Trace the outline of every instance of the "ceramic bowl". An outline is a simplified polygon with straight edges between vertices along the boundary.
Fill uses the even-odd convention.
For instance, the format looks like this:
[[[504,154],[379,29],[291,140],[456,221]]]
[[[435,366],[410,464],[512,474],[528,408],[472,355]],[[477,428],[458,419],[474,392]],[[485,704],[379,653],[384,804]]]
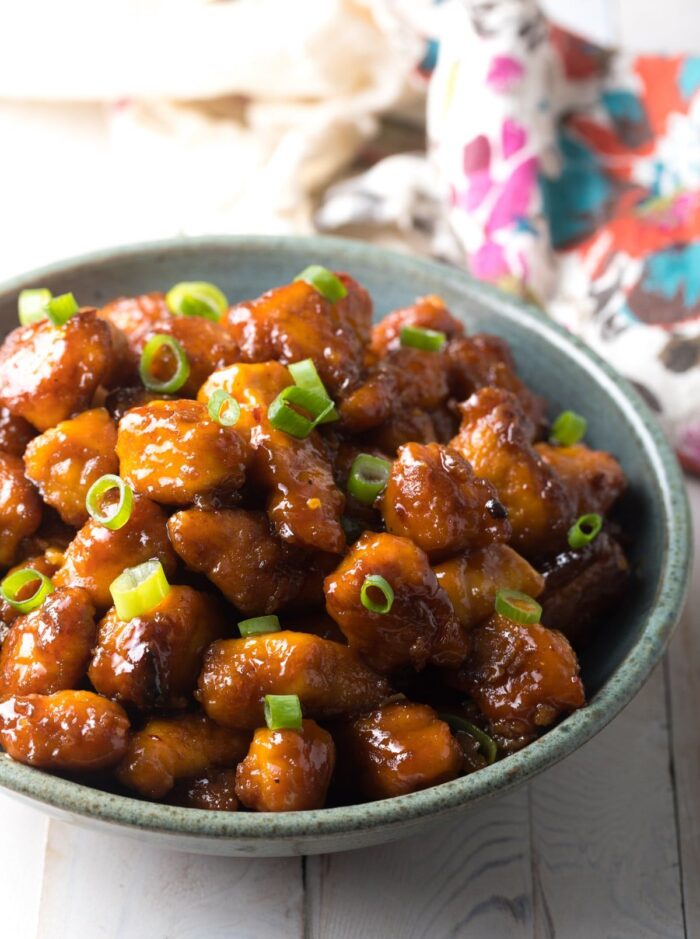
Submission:
[[[114,249],[71,260],[19,277],[0,288],[0,326],[5,333],[17,324],[16,297],[22,287],[46,286],[56,293],[72,290],[81,304],[100,305],[118,295],[165,289],[179,280],[208,280],[221,286],[232,300],[255,296],[274,285],[285,283],[311,262],[350,272],[372,292],[378,317],[425,294],[438,293],[471,330],[493,332],[508,340],[524,380],[549,400],[555,413],[569,407],[588,416],[590,445],[612,451],[621,460],[630,484],[620,510],[630,538],[635,581],[623,608],[597,631],[597,638],[582,659],[582,673],[590,702],[526,749],[472,775],[411,795],[355,806],[286,814],[220,813],[160,805],[97,790],[22,765],[0,755],[0,787],[62,819],[122,833],[183,850],[224,855],[285,855],[337,851],[380,843],[420,832],[450,813],[463,812],[524,782],[580,747],[607,724],[636,694],[661,656],[682,608],[690,563],[690,522],[683,481],[678,466],[649,410],[631,386],[580,343],[533,309],[475,282],[458,270],[357,242],[329,238],[229,237],[172,241]]]

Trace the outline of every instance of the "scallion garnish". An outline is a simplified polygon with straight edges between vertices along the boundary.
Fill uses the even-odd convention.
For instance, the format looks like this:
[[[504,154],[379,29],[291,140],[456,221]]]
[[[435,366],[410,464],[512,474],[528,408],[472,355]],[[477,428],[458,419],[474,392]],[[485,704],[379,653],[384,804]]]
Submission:
[[[202,317],[218,322],[229,307],[228,300],[224,293],[213,284],[206,282],[183,282],[177,284],[170,289],[166,295],[166,303],[171,312],[176,315]]]
[[[246,637],[264,634],[272,632],[280,631],[281,628],[278,616],[273,614],[250,618],[239,622],[238,627],[241,637]]]
[[[447,341],[446,333],[421,327],[405,326],[400,330],[400,344],[405,347],[411,347],[420,349],[426,351],[440,351]]]
[[[110,585],[110,590],[119,619],[126,621],[147,614],[167,596],[171,588],[160,561],[154,558],[134,567],[125,569]]]
[[[288,729],[302,731],[302,710],[298,695],[266,695],[264,699],[264,712],[266,725],[271,730]]]
[[[313,430],[330,413],[334,406],[332,400],[309,389],[294,385],[283,389],[270,405],[268,409],[268,419],[273,427],[299,439],[306,438]],[[301,408],[308,413],[310,418],[299,412],[296,408]]]
[[[525,624],[533,624],[539,622],[542,612],[542,606],[528,595],[520,591],[511,589],[501,589],[496,593],[495,604],[496,612],[516,623]]]
[[[239,421],[241,410],[238,401],[235,399],[223,389],[216,389],[209,398],[207,406],[209,415],[211,419],[226,427],[234,426]]]
[[[391,610],[394,600],[394,592],[388,581],[382,575],[366,575],[361,590],[361,601],[363,606],[370,611],[382,614],[386,614]],[[378,591],[382,596],[381,600],[375,599]],[[370,592],[374,592],[374,596]]]
[[[133,491],[118,475],[106,474],[94,482],[88,491],[86,498],[86,510],[92,519],[110,530],[117,530],[123,527],[128,521],[131,515],[133,507]],[[109,492],[116,489],[118,493],[118,499],[116,503],[109,506],[105,509],[102,504],[103,497]]]
[[[172,393],[180,389],[186,382],[190,374],[190,365],[183,347],[174,337],[166,334],[156,334],[149,339],[142,352],[139,367],[139,371],[142,382],[147,389],[160,393]],[[153,367],[159,354],[164,347],[170,350],[175,361],[175,369],[170,378],[162,381],[153,375]]]
[[[320,377],[312,359],[308,358],[299,362],[293,363],[287,367],[296,385],[302,388],[305,388],[325,397],[332,403],[331,399]],[[338,419],[338,414],[334,405],[329,413],[320,423],[328,423]]]
[[[47,318],[47,306],[52,297],[51,291],[45,288],[38,288],[34,289],[27,289],[20,292],[18,299],[18,311],[20,324],[26,326]]]
[[[353,461],[347,483],[348,493],[364,504],[371,505],[385,488],[391,472],[391,462],[387,460],[361,452]]]
[[[568,531],[568,542],[571,548],[575,549],[579,549],[584,547],[593,541],[601,531],[603,523],[603,519],[601,515],[596,513],[589,513],[580,517]]]
[[[56,326],[64,325],[73,315],[79,311],[79,306],[72,293],[67,293],[56,297],[52,297],[48,302],[46,306],[46,314],[51,323]]]
[[[572,410],[568,410],[561,413],[552,424],[550,436],[550,442],[564,446],[572,446],[580,441],[585,435],[587,428],[587,419]]]
[[[319,265],[310,265],[301,272],[295,279],[295,281],[303,281],[307,283],[315,289],[328,301],[334,303],[347,296],[347,289],[343,283],[335,274],[324,267]]]
[[[494,764],[498,754],[498,748],[494,739],[478,727],[461,716],[448,713],[438,713],[439,718],[449,725],[453,732],[460,731],[466,732],[474,738],[478,743],[488,765]]]
[[[0,585],[0,593],[5,601],[22,614],[29,613],[40,606],[48,595],[55,590],[52,580],[41,573],[31,568],[23,568],[7,576]],[[24,589],[29,583],[37,582],[35,590],[30,596],[21,598]]]

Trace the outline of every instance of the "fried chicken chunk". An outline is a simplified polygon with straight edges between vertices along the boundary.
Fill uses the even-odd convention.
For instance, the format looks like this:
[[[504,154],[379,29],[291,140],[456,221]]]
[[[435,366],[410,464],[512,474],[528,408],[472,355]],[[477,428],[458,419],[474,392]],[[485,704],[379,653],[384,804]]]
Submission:
[[[64,522],[76,528],[84,524],[88,518],[85,501],[90,486],[102,475],[119,473],[119,463],[115,451],[117,436],[116,427],[105,408],[96,408],[82,413],[53,427],[31,441],[24,455],[26,474],[37,486],[45,501],[57,510]]]
[[[350,777],[362,797],[368,800],[382,799],[418,791],[456,778],[460,772],[463,760],[462,753],[447,724],[428,705],[402,700],[383,705],[366,714],[343,723],[336,733],[340,764]]]
[[[367,532],[356,542],[335,571],[326,578],[325,587],[327,610],[347,637],[349,645],[373,668],[381,672],[388,672],[406,665],[419,669],[430,663],[445,666],[457,666],[465,659],[468,649],[468,638],[457,622],[448,597],[439,584],[424,552],[406,538],[388,534]],[[393,592],[393,600],[390,610],[384,613],[371,611],[362,604],[361,594],[365,578],[371,575],[379,575],[387,581]],[[375,587],[367,590],[373,601]]]
[[[393,463],[391,473],[381,500],[381,509],[387,531],[410,539],[434,560],[469,548],[474,549],[494,541],[507,541],[511,533],[505,510],[498,500],[497,492],[492,484],[475,476],[470,466],[459,453],[436,443],[427,444],[410,443],[401,447]]]
[[[394,311],[372,327],[371,348],[376,355],[382,355],[391,349],[399,348],[401,330],[407,326],[443,332],[450,339],[464,335],[464,326],[449,311],[441,298],[433,294],[417,299],[412,306]]]
[[[256,730],[247,755],[238,766],[236,773],[236,792],[242,804],[253,810],[274,812],[318,809],[324,806],[327,792],[335,764],[335,747],[331,735],[312,720],[304,720],[301,732],[291,729],[271,730],[264,728]]]
[[[185,779],[176,784],[167,798],[168,803],[185,807],[213,811],[237,811],[239,807],[239,801],[235,791],[236,777],[236,769],[232,768],[225,769],[214,769],[189,779]]]
[[[306,579],[306,553],[290,547],[271,532],[268,518],[264,512],[238,509],[218,509],[204,510],[191,509],[177,512],[168,520],[168,532],[174,549],[190,569],[203,574],[242,612],[250,616],[272,613],[280,609],[299,594]]]
[[[0,744],[13,759],[36,767],[63,772],[88,772],[106,769],[118,764],[126,749],[130,721],[121,706],[89,691],[62,690],[50,695],[33,694],[8,696],[0,704]]]
[[[40,526],[42,515],[42,502],[32,483],[25,478],[24,465],[21,458],[10,454],[0,452],[0,568],[5,568],[14,563],[21,540],[32,535]]]
[[[576,517],[574,504],[561,478],[540,456],[530,443],[531,426],[514,394],[495,387],[488,387],[480,390],[461,406],[462,422],[459,433],[451,442],[451,446],[470,462],[476,474],[489,480],[496,487],[499,499],[507,509],[512,529],[512,545],[527,557],[551,554],[563,546],[566,533]]]
[[[64,564],[55,576],[54,583],[58,586],[81,586],[87,591],[98,610],[106,610],[113,604],[109,588],[111,583],[126,568],[135,566],[153,558],[160,559],[167,577],[173,577],[177,563],[177,558],[169,542],[166,526],[166,515],[160,506],[144,497],[135,495],[131,517],[121,529],[111,530],[91,519],[78,532],[66,550]]]
[[[228,728],[253,729],[264,724],[263,697],[268,694],[295,694],[299,696],[304,714],[321,719],[356,712],[379,703],[390,693],[387,681],[373,672],[347,647],[312,634],[281,631],[242,639],[221,640],[212,644],[205,653],[203,667],[199,680],[199,700],[209,717]]]
[[[189,505],[196,497],[220,491],[230,493],[239,489],[244,482],[247,448],[235,428],[222,425],[211,419],[205,406],[198,402],[182,399],[174,401],[158,401],[130,410],[119,422],[117,448],[122,476],[134,490],[159,502],[171,505]]]
[[[28,443],[36,434],[35,429],[23,418],[15,415],[6,407],[0,406],[0,451],[22,457]]]
[[[618,461],[608,453],[591,449],[582,443],[567,447],[538,443],[534,446],[540,456],[561,478],[574,503],[576,516],[592,513],[606,514],[626,489],[626,478]]]
[[[225,630],[221,607],[214,598],[186,586],[173,586],[165,598],[149,612],[126,621],[120,620],[113,607],[100,623],[96,646],[88,672],[90,680],[97,691],[109,698],[141,708],[184,708],[196,685],[204,650],[210,643],[224,635]]]
[[[471,696],[489,722],[492,734],[506,738],[534,738],[540,729],[550,725],[558,718],[582,706],[585,702],[584,688],[580,678],[577,658],[567,639],[561,633],[538,624],[526,625],[516,623],[498,614],[493,614],[487,621],[472,631],[473,647],[472,652],[460,675],[461,685]]]
[[[89,406],[98,387],[110,377],[115,361],[115,342],[111,327],[91,310],[73,315],[64,326],[53,326],[48,319],[15,329],[5,340],[0,350],[0,402],[14,414],[25,419],[40,431],[44,431]]]
[[[177,781],[200,775],[222,767],[233,767],[245,756],[251,735],[221,727],[200,713],[167,718],[149,720],[141,730],[131,734],[123,759],[116,771],[117,779],[125,786],[150,799],[161,799],[172,789]]]
[[[50,694],[59,691],[75,688],[85,676],[95,638],[95,610],[87,593],[79,588],[59,588],[50,594],[39,608],[14,620],[0,652],[0,695]]]

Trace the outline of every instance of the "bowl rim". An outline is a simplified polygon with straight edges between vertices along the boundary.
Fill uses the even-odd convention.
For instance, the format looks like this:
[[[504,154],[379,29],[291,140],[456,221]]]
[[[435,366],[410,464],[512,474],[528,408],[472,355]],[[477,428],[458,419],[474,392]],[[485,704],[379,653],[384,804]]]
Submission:
[[[582,366],[617,405],[633,429],[652,466],[655,485],[663,510],[663,559],[656,593],[638,639],[610,678],[590,702],[526,748],[473,774],[411,794],[374,802],[293,813],[235,813],[200,810],[154,803],[99,790],[13,761],[5,754],[0,754],[0,786],[20,796],[74,815],[137,830],[235,842],[287,842],[395,828],[408,821],[437,816],[507,791],[568,756],[606,726],[633,699],[659,660],[683,608],[692,560],[692,529],[686,490],[680,468],[654,416],[636,390],[590,348],[532,306],[473,279],[463,270],[357,240],[324,236],[227,235],[170,238],[101,249],[35,269],[0,283],[0,298],[69,270],[164,253],[229,249],[234,253],[303,250],[310,256],[340,251],[343,265],[352,269],[353,260],[379,262],[397,275],[421,273],[459,291],[464,298],[497,310],[499,318],[520,322],[541,339]]]

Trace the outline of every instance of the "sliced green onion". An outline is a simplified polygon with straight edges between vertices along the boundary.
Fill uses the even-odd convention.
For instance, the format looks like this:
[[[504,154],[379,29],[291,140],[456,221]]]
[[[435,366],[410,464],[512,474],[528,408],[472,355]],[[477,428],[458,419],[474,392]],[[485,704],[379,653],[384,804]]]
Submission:
[[[133,508],[133,491],[118,475],[106,474],[94,482],[88,491],[86,498],[86,510],[92,519],[110,530],[117,530],[121,528],[129,521]],[[102,500],[106,493],[114,489],[119,493],[117,502],[106,509],[102,507]]]
[[[302,710],[298,695],[266,695],[264,699],[264,712],[266,725],[270,730],[289,729],[302,731]]]
[[[449,713],[438,713],[439,718],[449,725],[453,732],[462,731],[467,733],[476,739],[479,745],[483,755],[486,758],[488,766],[494,763],[498,754],[498,748],[494,739],[478,727],[460,716]]]
[[[147,614],[165,598],[171,589],[159,559],[154,558],[134,567],[125,569],[110,585],[110,590],[119,619],[125,621]]]
[[[412,347],[427,351],[439,351],[445,345],[447,338],[444,332],[419,327],[409,326],[404,326],[400,332],[400,344],[405,347]]]
[[[558,444],[562,446],[571,446],[579,442],[585,435],[587,428],[587,419],[572,410],[568,410],[561,413],[554,422],[551,429],[550,440],[553,444]]]
[[[209,282],[183,282],[177,284],[170,289],[165,297],[166,303],[171,312],[176,315],[202,317],[218,322],[227,310],[229,305],[227,297],[219,288]]]
[[[583,548],[594,540],[601,531],[603,523],[603,519],[601,515],[596,513],[590,513],[580,517],[572,527],[568,530],[568,542],[571,548],[576,549]]]
[[[246,637],[264,634],[279,631],[281,628],[279,619],[277,615],[266,615],[243,620],[238,623],[238,628],[241,636]]]
[[[275,429],[283,431],[299,439],[307,437],[317,425],[323,421],[334,407],[332,400],[308,389],[295,385],[285,388],[268,407],[268,418],[271,424]],[[305,416],[297,411],[293,405],[302,408],[310,414],[311,418]]]
[[[46,597],[53,592],[55,588],[53,582],[45,575],[31,568],[23,568],[7,576],[0,585],[0,593],[5,601],[21,613],[26,614],[41,606]],[[38,586],[30,596],[20,599],[24,587],[36,581]]]
[[[73,315],[79,311],[79,306],[72,293],[67,293],[56,297],[52,297],[48,302],[46,306],[46,315],[53,325],[60,326],[65,324]]]
[[[312,359],[308,358],[299,362],[290,364],[288,369],[293,378],[296,385],[303,388],[313,391],[325,397],[329,400],[331,399],[320,377]],[[335,405],[329,414],[320,423],[328,423],[338,419],[338,414]]]
[[[394,592],[388,581],[382,575],[366,575],[361,590],[361,601],[363,606],[370,611],[382,614],[386,614],[391,610],[394,600]],[[370,591],[379,591],[382,595],[382,601],[377,601],[371,596]]]
[[[34,289],[27,289],[20,292],[18,299],[18,311],[20,324],[26,326],[47,318],[47,306],[52,297],[51,291],[45,288],[38,288]]]
[[[522,624],[533,624],[539,622],[542,612],[542,606],[530,596],[520,591],[512,589],[502,589],[497,592],[495,600],[495,610],[500,614],[514,622]]]
[[[391,472],[392,465],[390,461],[361,452],[353,461],[347,483],[347,490],[351,495],[364,504],[371,505],[377,497],[385,488]]]
[[[149,339],[142,352],[139,367],[139,371],[142,382],[147,389],[160,393],[171,393],[180,389],[186,382],[190,374],[190,365],[182,345],[173,337],[166,334],[156,334]],[[175,371],[169,379],[162,381],[156,378],[152,373],[152,369],[158,355],[163,347],[168,347],[175,359]]]
[[[241,410],[238,401],[235,399],[223,389],[216,389],[209,398],[208,403],[208,412],[211,418],[223,426],[230,427],[235,425],[239,421]]]
[[[310,265],[301,272],[295,279],[295,281],[304,281],[314,288],[328,301],[334,303],[347,296],[347,289],[343,283],[335,274],[324,267],[319,265]]]

